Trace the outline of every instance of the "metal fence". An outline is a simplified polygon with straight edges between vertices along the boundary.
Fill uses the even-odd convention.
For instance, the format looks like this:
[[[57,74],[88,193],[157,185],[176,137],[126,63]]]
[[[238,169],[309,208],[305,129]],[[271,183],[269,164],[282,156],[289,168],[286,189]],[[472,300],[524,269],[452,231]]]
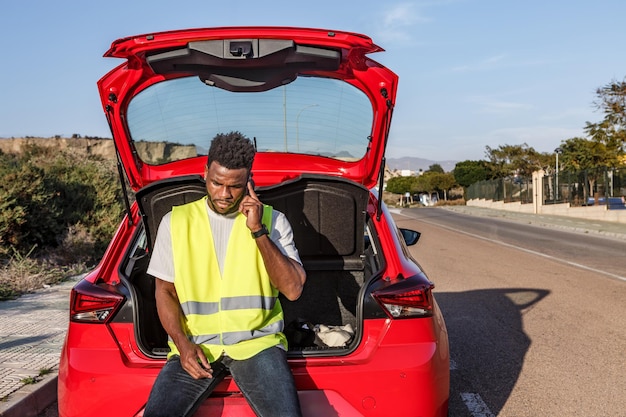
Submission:
[[[572,206],[607,205],[609,209],[626,209],[626,167],[606,168],[576,172],[566,171],[543,176],[542,180],[543,194],[543,205],[563,203],[568,203]],[[530,178],[509,177],[500,179],[480,181],[469,186],[466,191],[466,199],[482,199],[507,202],[519,202],[523,204],[533,203],[533,183]]]
[[[543,185],[544,204],[570,203],[571,206],[580,206],[605,204],[612,208],[623,208],[626,194],[626,168],[606,168],[576,172],[564,171],[543,177],[542,185]]]
[[[466,199],[484,199],[496,201],[502,201],[506,203],[511,202],[520,202],[523,204],[529,204],[533,202],[533,186],[531,178],[508,177],[499,179],[481,181],[473,184],[468,187],[466,194]]]

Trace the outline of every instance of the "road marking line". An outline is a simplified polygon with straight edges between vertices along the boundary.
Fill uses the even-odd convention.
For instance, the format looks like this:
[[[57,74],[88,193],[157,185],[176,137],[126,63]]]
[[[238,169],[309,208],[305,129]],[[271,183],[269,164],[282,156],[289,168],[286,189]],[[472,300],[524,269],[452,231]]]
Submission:
[[[496,417],[489,409],[482,399],[479,394],[471,393],[461,393],[460,395],[463,401],[473,417]]]
[[[569,261],[539,252],[493,239],[458,230],[459,229],[448,228],[449,230],[462,233],[467,235],[485,240],[493,243],[498,244],[525,252],[531,254],[562,263],[575,267],[589,271],[601,274],[626,282],[626,277],[604,271],[574,262]]]
[[[569,265],[575,267],[604,275],[626,282],[626,277],[583,265],[578,263],[569,261],[548,255],[543,253],[517,246],[493,239],[460,230],[433,222],[418,218],[412,217],[402,213],[395,213],[414,220],[419,221],[449,230],[458,233],[460,233],[496,244],[519,250],[524,252]]]

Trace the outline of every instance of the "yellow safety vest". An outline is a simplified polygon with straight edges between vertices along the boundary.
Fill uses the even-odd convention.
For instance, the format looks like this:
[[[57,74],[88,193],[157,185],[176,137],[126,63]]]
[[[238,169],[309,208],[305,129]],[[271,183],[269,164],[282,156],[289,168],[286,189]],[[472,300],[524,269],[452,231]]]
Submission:
[[[224,352],[233,359],[240,360],[246,359],[269,347],[281,344],[287,349],[287,340],[282,331],[284,326],[282,309],[278,296],[278,291],[271,283],[258,247],[246,225],[246,217],[240,213],[236,218],[229,238],[222,275],[218,263],[207,210],[206,197],[197,201],[173,208],[171,218],[171,235],[175,274],[175,286],[185,318],[185,330],[191,341],[201,346],[209,361],[213,362]],[[264,206],[263,223],[271,228],[272,206]],[[175,344],[170,340],[170,355],[179,354]]]

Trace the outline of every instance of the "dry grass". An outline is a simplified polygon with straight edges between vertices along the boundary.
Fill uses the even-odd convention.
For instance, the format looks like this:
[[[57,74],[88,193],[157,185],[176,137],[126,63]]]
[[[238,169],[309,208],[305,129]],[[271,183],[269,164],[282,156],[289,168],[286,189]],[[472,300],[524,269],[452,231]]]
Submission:
[[[7,299],[16,297],[21,294],[29,292],[60,281],[59,272],[56,268],[32,258],[27,255],[25,256],[15,251],[14,253],[2,266],[0,270],[0,299]]]
[[[13,299],[25,294],[60,283],[72,276],[78,275],[88,269],[83,265],[77,264],[67,267],[60,267],[52,264],[45,260],[34,259],[30,258],[25,258],[21,259],[12,259],[0,267],[0,300]]]
[[[62,282],[69,277],[85,272],[88,268],[84,261],[93,249],[93,241],[81,231],[69,230],[58,248],[32,256],[36,248],[34,247],[26,254],[21,253],[14,248],[10,248],[12,252],[0,266],[0,300],[13,299],[23,294],[32,292]]]
[[[466,205],[466,201],[461,198],[457,198],[459,199],[449,200],[440,200],[434,205],[437,206],[451,206]]]

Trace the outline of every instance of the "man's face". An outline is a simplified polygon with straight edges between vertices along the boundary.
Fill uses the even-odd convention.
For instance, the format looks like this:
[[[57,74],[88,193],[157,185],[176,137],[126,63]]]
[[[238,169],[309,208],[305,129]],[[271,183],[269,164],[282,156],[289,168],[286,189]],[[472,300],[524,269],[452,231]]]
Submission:
[[[205,176],[209,207],[217,213],[225,215],[238,211],[239,205],[245,194],[247,188],[248,172],[247,168],[233,169],[229,169],[222,166],[216,162],[211,162],[205,168]]]

